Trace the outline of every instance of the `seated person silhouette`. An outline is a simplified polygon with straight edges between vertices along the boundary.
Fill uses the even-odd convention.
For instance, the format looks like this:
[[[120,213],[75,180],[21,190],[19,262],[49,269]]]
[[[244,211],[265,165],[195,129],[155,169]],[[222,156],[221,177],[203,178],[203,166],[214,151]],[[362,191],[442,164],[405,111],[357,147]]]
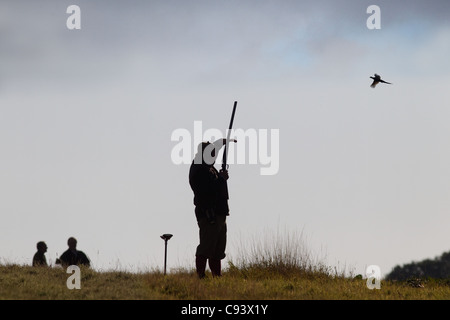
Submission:
[[[37,248],[37,252],[34,254],[32,262],[32,266],[48,266],[45,255],[45,252],[47,252],[47,246],[45,242],[41,241],[39,242],[38,242],[36,246]]]
[[[67,242],[67,243],[69,247],[60,257],[55,263],[60,264],[65,267],[72,265],[83,265],[89,267],[90,265],[90,261],[89,259],[84,252],[80,251],[76,249],[77,244],[77,240],[73,237],[70,237]]]

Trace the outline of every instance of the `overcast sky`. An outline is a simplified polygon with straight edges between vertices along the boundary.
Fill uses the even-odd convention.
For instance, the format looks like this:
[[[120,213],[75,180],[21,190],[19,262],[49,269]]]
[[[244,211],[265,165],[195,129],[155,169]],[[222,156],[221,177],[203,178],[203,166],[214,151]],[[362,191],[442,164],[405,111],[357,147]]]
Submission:
[[[163,233],[175,234],[169,245],[168,267],[192,267],[198,235],[188,178],[189,164],[175,165],[170,155],[177,142],[171,140],[173,131],[182,128],[194,133],[194,121],[202,121],[203,129],[226,130],[234,101],[238,101],[234,128],[279,130],[279,171],[274,175],[260,175],[261,164],[237,164],[229,166],[230,214],[228,221],[228,258],[238,259],[242,244],[265,238],[278,231],[302,235],[314,256],[325,258],[327,264],[363,274],[368,265],[379,265],[384,276],[396,265],[435,257],[449,250],[450,200],[450,88],[450,1],[267,1],[86,1],[1,1],[0,8],[0,261],[30,264],[37,242],[43,240],[48,244],[47,260],[54,261],[66,248],[67,237],[76,236],[79,248],[89,255],[96,269],[121,268],[131,270],[163,267]],[[81,7],[81,30],[68,30],[66,8],[73,3]],[[374,4],[381,8],[381,30],[367,29],[367,6]],[[370,88],[372,74],[377,73],[392,84]]]

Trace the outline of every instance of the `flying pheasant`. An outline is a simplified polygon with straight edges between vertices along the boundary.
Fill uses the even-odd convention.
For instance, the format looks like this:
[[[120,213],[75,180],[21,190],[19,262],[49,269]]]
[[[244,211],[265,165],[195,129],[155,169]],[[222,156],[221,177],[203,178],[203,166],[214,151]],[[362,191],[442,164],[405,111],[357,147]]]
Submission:
[[[371,85],[372,88],[375,88],[377,84],[381,82],[387,84],[393,84],[388,82],[387,82],[381,79],[380,75],[376,74],[374,74],[374,77],[369,77],[374,80],[372,84]]]

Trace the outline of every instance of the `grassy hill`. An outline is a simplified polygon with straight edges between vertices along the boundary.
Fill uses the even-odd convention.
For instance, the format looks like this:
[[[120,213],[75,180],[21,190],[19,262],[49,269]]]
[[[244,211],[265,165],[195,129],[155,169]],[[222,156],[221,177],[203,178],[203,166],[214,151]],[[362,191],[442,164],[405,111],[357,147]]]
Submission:
[[[340,299],[392,299],[396,300],[411,299],[450,299],[450,281],[435,280],[421,281],[381,281],[381,289],[371,290],[367,288],[365,279],[357,278],[347,278],[342,276],[329,274],[319,270],[308,270],[296,268],[277,268],[262,265],[243,268],[230,265],[221,278],[212,278],[209,273],[206,279],[199,280],[192,270],[181,270],[165,275],[158,271],[145,273],[109,272],[98,272],[91,269],[81,268],[81,288],[69,290],[66,283],[71,274],[60,268],[35,267],[15,265],[1,265],[0,270],[0,299],[7,300],[55,300],[75,299],[80,300],[109,300],[113,299],[126,300],[230,300],[269,300]]]
[[[247,246],[243,245],[237,261],[229,260],[229,265],[225,267],[221,278],[212,278],[209,270],[205,279],[199,280],[194,270],[182,269],[172,271],[165,275],[159,270],[137,273],[118,271],[101,272],[81,267],[80,272],[80,289],[68,289],[67,282],[72,275],[62,268],[35,267],[13,264],[0,264],[0,299],[5,300],[191,300],[341,300],[450,300],[450,279],[432,280],[409,279],[404,281],[382,280],[380,289],[368,289],[367,280],[359,276],[353,277],[328,266],[316,258],[307,248],[301,235],[291,234],[284,232],[271,236],[265,236]]]

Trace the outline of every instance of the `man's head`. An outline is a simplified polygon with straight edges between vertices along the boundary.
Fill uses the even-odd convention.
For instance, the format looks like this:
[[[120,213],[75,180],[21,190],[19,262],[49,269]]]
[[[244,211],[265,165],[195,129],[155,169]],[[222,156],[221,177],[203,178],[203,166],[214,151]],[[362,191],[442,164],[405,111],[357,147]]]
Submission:
[[[226,144],[227,139],[219,139],[211,143],[210,141],[205,142],[201,142],[198,146],[197,150],[197,154],[194,162],[197,164],[201,164],[214,165],[215,162],[218,155],[219,150]],[[228,140],[232,142],[238,142],[234,139]]]
[[[77,241],[74,237],[70,237],[68,240],[67,245],[68,243],[69,249],[75,250],[77,245]]]
[[[41,241],[37,243],[37,250],[40,252],[44,252],[44,254],[47,250],[47,246],[45,242]]]
[[[195,163],[200,164],[214,165],[217,155],[216,148],[216,146],[212,143],[208,141],[206,142],[202,142],[198,145],[196,159]]]

